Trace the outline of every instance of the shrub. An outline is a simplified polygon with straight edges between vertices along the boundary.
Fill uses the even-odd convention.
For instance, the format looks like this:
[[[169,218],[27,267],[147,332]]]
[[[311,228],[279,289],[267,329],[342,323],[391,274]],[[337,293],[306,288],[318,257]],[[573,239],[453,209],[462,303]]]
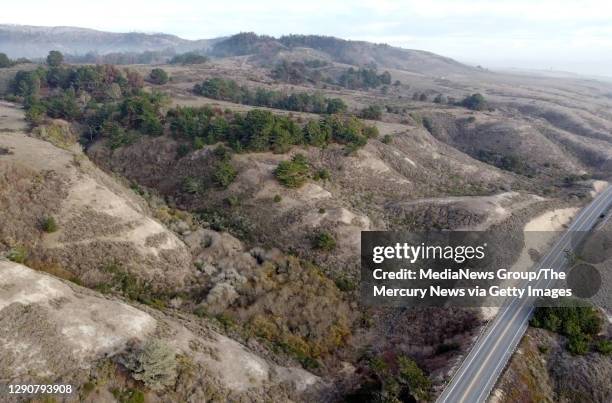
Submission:
[[[560,306],[548,307],[538,307],[535,311],[530,323],[531,326],[543,328],[551,331],[559,333],[568,337],[567,350],[574,354],[579,355],[586,354],[589,350],[591,338],[599,333],[602,327],[602,319],[598,311],[594,308],[590,306],[571,306],[567,300],[562,300]]]
[[[383,137],[381,141],[381,142],[385,144],[391,144],[393,140],[392,136],[391,136],[388,134],[384,136]]]
[[[482,94],[476,93],[466,97],[461,101],[461,105],[469,109],[474,110],[480,111],[486,109],[486,101]]]
[[[188,52],[186,53],[180,54],[173,57],[169,62],[171,64],[180,64],[185,65],[196,64],[200,64],[208,62],[208,57],[200,55],[194,52]]]
[[[323,169],[319,169],[315,174],[313,178],[315,180],[329,180],[331,177],[329,170],[322,168]]]
[[[42,103],[38,102],[31,105],[26,112],[25,117],[27,121],[33,125],[37,125],[41,124],[47,111],[45,107]]]
[[[213,175],[213,179],[216,185],[222,188],[227,188],[235,179],[237,175],[236,169],[231,165],[229,161],[222,161],[216,164],[215,171]]]
[[[29,254],[27,249],[23,246],[17,246],[8,251],[7,258],[11,261],[22,264],[25,263],[26,259],[27,259]]]
[[[423,127],[429,132],[433,134],[433,129],[434,131],[432,120],[428,117],[423,117],[422,120]]]
[[[278,203],[282,201],[282,197],[278,194],[274,196],[273,201],[276,203]]]
[[[380,120],[382,116],[382,110],[380,106],[376,105],[371,105],[361,110],[360,115],[361,118],[373,120]]]
[[[328,232],[323,231],[315,235],[312,242],[314,248],[324,251],[330,251],[336,248],[336,242],[334,237]]]
[[[60,66],[63,62],[64,57],[62,53],[58,51],[54,50],[50,51],[46,59],[47,64],[51,67],[56,67]]]
[[[150,73],[149,80],[153,83],[158,85],[162,85],[167,83],[169,81],[169,77],[165,70],[164,70],[160,68],[154,68]]]
[[[13,64],[6,54],[4,53],[0,53],[0,68],[4,68],[11,67]]]
[[[123,365],[131,371],[133,378],[144,382],[146,386],[154,390],[161,390],[174,384],[177,374],[177,362],[175,352],[167,345],[162,341],[158,339],[149,339],[142,348],[136,351],[132,350],[128,354],[122,361]]]
[[[338,289],[345,292],[349,292],[355,290],[357,286],[357,284],[351,279],[345,276],[343,276],[336,279],[335,283]]]
[[[418,366],[415,361],[405,356],[400,356],[398,359],[399,372],[398,376],[400,380],[408,384],[410,389],[410,393],[419,400],[424,401],[428,401],[430,398],[431,386],[431,382],[424,372]]]
[[[177,148],[177,159],[179,159],[187,155],[190,151],[190,147],[186,144],[180,144]]]
[[[182,187],[183,191],[184,191],[191,194],[195,194],[200,193],[203,189],[202,183],[196,178],[190,176],[184,178],[182,183]]]
[[[274,172],[276,179],[284,186],[291,188],[300,188],[307,180],[310,173],[310,168],[308,160],[301,154],[297,154],[289,161],[282,161],[277,167]]]
[[[612,340],[610,340],[602,339],[595,343],[595,347],[597,351],[601,354],[606,355],[611,355],[612,353]]]
[[[444,98],[441,94],[439,94],[434,98],[433,102],[439,104],[440,104],[444,103],[445,99]]]
[[[41,225],[43,231],[48,233],[52,233],[58,230],[58,227],[55,219],[51,216],[44,218]]]
[[[240,203],[240,199],[235,195],[231,195],[226,198],[225,199],[226,204],[230,207],[234,207],[239,205]]]
[[[566,347],[569,352],[575,355],[582,355],[586,354],[589,350],[589,337],[583,334],[578,333],[569,337],[569,340]]]

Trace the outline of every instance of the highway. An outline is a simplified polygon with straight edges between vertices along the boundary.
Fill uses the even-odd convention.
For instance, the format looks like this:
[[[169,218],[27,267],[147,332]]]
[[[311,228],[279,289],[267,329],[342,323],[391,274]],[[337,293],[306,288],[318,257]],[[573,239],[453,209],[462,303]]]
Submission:
[[[466,402],[473,403],[484,402],[488,397],[527,328],[529,320],[534,308],[535,298],[509,298],[504,304],[495,318],[489,322],[481,333],[476,342],[438,399],[437,403],[445,403]],[[573,220],[564,234],[553,246],[546,256],[533,269],[538,270],[542,267],[564,270],[567,262],[565,250],[570,248],[572,233],[591,230],[600,218],[610,207],[612,203],[612,185],[598,195],[590,204],[583,208]],[[544,288],[550,284],[550,280],[543,278],[533,286]]]

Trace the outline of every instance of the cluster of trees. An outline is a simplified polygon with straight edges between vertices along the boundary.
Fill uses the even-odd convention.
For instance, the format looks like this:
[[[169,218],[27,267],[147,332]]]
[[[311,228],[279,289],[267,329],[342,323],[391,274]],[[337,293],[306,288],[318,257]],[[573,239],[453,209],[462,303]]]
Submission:
[[[327,62],[316,59],[303,62],[296,61],[292,62],[285,60],[280,62],[272,69],[271,74],[273,79],[293,84],[300,84],[306,82],[317,83],[323,80],[324,77],[319,68],[327,65]]]
[[[299,188],[306,182],[310,175],[310,166],[309,162],[305,156],[301,154],[296,154],[290,161],[282,161],[277,167],[274,172],[276,179],[283,185],[290,188]]]
[[[70,63],[108,64],[118,65],[135,64],[144,64],[165,63],[186,65],[195,64],[200,64],[208,62],[209,58],[196,52],[189,52],[177,55],[173,49],[170,48],[165,50],[157,51],[131,52],[115,52],[102,55],[92,52],[87,53],[83,55],[66,55],[65,60]]]
[[[364,119],[376,120],[380,120],[382,117],[382,109],[380,106],[376,105],[371,105],[362,109],[360,112],[359,116]]]
[[[561,306],[549,307],[538,307],[535,311],[530,323],[534,327],[543,328],[563,335],[569,338],[566,347],[572,354],[586,354],[590,349],[593,338],[599,334],[602,328],[602,319],[598,311],[594,308],[590,306],[571,306],[566,300]],[[606,352],[610,342],[606,340],[600,340],[593,346],[605,354],[610,352]]]
[[[262,35],[258,35],[252,32],[241,32],[243,33],[236,34],[222,41],[216,43],[213,47],[212,54],[219,57],[247,55],[250,54],[259,53],[263,55],[272,55],[279,47],[279,45],[273,37]]]
[[[363,89],[376,88],[381,85],[387,85],[391,84],[391,75],[387,70],[378,75],[378,71],[374,68],[363,68],[355,69],[351,67],[344,72],[339,78],[337,84],[349,89]]]
[[[368,365],[364,372],[365,379],[360,388],[345,397],[345,401],[350,402],[374,401],[379,402],[431,401],[432,384],[427,375],[412,358],[405,355],[398,355],[394,358],[379,356],[370,358]]]
[[[245,114],[225,112],[206,107],[201,108],[179,107],[168,110],[169,98],[160,92],[146,92],[142,90],[144,80],[138,73],[108,65],[86,66],[67,66],[62,64],[62,55],[54,52],[49,55],[47,68],[40,67],[32,71],[19,71],[11,84],[13,95],[24,103],[28,119],[36,125],[46,116],[79,122],[85,129],[84,140],[89,143],[101,137],[109,139],[110,146],[115,148],[129,143],[139,135],[161,135],[168,131],[179,137],[190,139],[195,147],[222,142],[229,144],[236,151],[263,151],[270,150],[280,153],[286,152],[294,145],[302,144],[323,147],[332,142],[346,145],[349,152],[366,144],[368,139],[379,135],[376,127],[366,125],[356,117],[345,117],[335,114],[326,116],[318,121],[314,120],[302,125],[289,116],[280,116],[264,110],[252,110]],[[338,111],[344,108],[334,108],[331,102],[324,99],[325,111]],[[306,100],[312,103],[310,96]]]
[[[467,96],[461,101],[460,105],[472,110],[480,111],[487,108],[487,103],[483,95],[479,93],[477,93]]]
[[[476,152],[476,158],[488,164],[493,165],[501,169],[519,174],[528,176],[534,174],[533,169],[518,156],[514,154],[503,154],[493,151],[481,149]]]
[[[80,122],[85,128],[86,138],[90,141],[102,136],[110,139],[111,146],[116,147],[126,144],[137,134],[142,133],[157,135],[164,133],[164,115],[163,108],[167,103],[167,98],[159,93],[147,93],[142,91],[143,79],[137,72],[120,69],[111,65],[83,66],[67,66],[62,64],[63,58],[60,52],[51,52],[47,58],[48,68],[40,67],[31,71],[19,71],[11,83],[11,91],[18,100],[22,100],[26,110],[26,117],[33,124],[39,124],[45,116]]]
[[[451,105],[460,106],[473,110],[479,111],[487,109],[488,105],[486,100],[483,95],[479,93],[475,93],[467,96],[463,99],[457,102],[455,98],[451,97],[446,97],[442,94],[438,94],[433,98],[433,102],[439,104],[447,104]],[[428,101],[429,97],[426,93],[421,92],[414,92],[411,100],[424,102]]]
[[[33,123],[38,123],[45,114],[54,118],[61,118],[69,120],[77,120],[87,117],[99,109],[106,103],[119,100],[140,91],[143,85],[142,77],[136,72],[127,70],[123,71],[111,65],[68,67],[56,64],[57,59],[50,59],[53,64],[47,69],[40,67],[32,71],[19,71],[11,84],[12,93],[16,96],[22,98],[27,111],[26,117]]]
[[[176,54],[171,48],[166,50],[158,51],[128,52],[114,52],[101,55],[94,52],[89,52],[85,54],[81,55],[65,54],[65,61],[69,63],[88,64],[110,64],[117,65],[140,64],[164,63]]]
[[[317,121],[313,119],[302,126],[288,116],[275,115],[269,111],[254,109],[245,114],[219,112],[209,107],[194,108],[190,107],[179,107],[169,111],[166,119],[172,133],[176,136],[191,139],[196,147],[221,141],[226,143],[236,151],[264,151],[271,150],[278,153],[283,153],[287,151],[294,145],[310,145],[320,147],[324,147],[332,142],[336,142],[347,146],[348,151],[352,151],[366,144],[368,139],[379,135],[376,127],[366,125],[359,119],[352,117],[347,118],[336,115],[329,115]]]
[[[202,64],[208,62],[209,58],[206,56],[201,55],[195,52],[189,52],[177,55],[176,55],[169,60],[169,64],[178,64],[185,65]]]
[[[219,78],[211,78],[206,80],[201,84],[197,84],[193,87],[195,93],[209,98],[250,105],[294,111],[327,114],[331,114],[344,112],[347,108],[346,104],[339,98],[327,98],[319,93],[309,94],[304,92],[289,94],[289,95],[282,92],[260,88],[253,90],[245,86],[238,85],[234,80]]]
[[[12,67],[18,64],[31,63],[31,61],[27,59],[23,58],[20,58],[16,60],[12,60],[4,53],[0,53],[0,68],[5,68]]]
[[[384,84],[386,90],[391,83],[391,76],[388,71],[378,74],[377,68],[360,68],[356,69],[352,67],[346,70],[337,78],[333,78],[323,72],[320,68],[326,66],[327,62],[317,59],[314,59],[303,62],[296,61],[292,62],[284,60],[278,63],[271,71],[271,77],[277,80],[293,84],[299,84],[307,82],[315,84],[323,82],[354,90],[376,88]],[[400,85],[400,81],[396,81],[393,85]]]

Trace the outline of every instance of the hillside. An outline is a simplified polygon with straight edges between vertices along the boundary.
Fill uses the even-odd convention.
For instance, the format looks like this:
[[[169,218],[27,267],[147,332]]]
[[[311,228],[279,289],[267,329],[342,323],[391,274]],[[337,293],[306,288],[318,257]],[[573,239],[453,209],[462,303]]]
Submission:
[[[459,73],[467,74],[476,70],[454,60],[425,51],[404,49],[383,44],[377,44],[361,41],[351,41],[333,37],[312,35],[292,35],[275,38],[267,36],[260,36],[253,33],[241,33],[215,43],[211,50],[211,54],[222,57],[251,55],[264,62],[273,60],[280,55],[284,58],[289,58],[293,55],[298,57],[317,57],[330,61],[359,66],[373,65],[382,68],[391,68],[431,75],[443,75]]]
[[[371,230],[498,230],[509,236],[504,261],[526,255],[528,267],[547,245],[520,251],[526,228],[557,231],[609,181],[612,161],[612,85],[580,79],[556,79],[498,74],[471,68],[432,54],[319,36],[266,37],[246,33],[210,44],[211,59],[199,64],[133,65],[17,65],[0,72],[0,174],[0,260],[0,290],[0,320],[7,324],[20,315],[14,332],[2,336],[11,342],[0,351],[0,359],[25,362],[33,372],[11,369],[2,375],[13,380],[38,381],[43,376],[37,360],[14,347],[44,313],[48,318],[39,334],[42,355],[49,355],[55,381],[72,379],[80,394],[93,393],[102,401],[125,401],[135,389],[152,401],[316,401],[434,400],[494,310],[451,308],[406,309],[365,307],[359,303],[360,232]],[[155,391],[125,359],[133,353],[132,338],[140,348],[152,338],[164,341],[180,358],[182,374],[171,387]],[[59,352],[75,348],[75,338],[82,340],[83,357],[69,355],[64,367],[45,343],[69,331],[75,336],[61,343]],[[88,326],[102,336],[123,321],[141,323],[141,329],[124,326],[113,343],[103,344],[78,332]],[[100,314],[89,316],[73,302],[81,297],[97,307]],[[107,308],[121,311],[123,319],[107,316]],[[411,367],[410,377],[400,373],[400,362]],[[585,381],[575,380],[572,389],[584,388]],[[91,369],[83,375],[75,373],[77,366]]]
[[[0,25],[0,51],[5,53],[14,58],[22,57],[31,58],[37,58],[44,57],[51,50],[58,50],[67,54],[85,54],[91,52],[102,54],[114,52],[132,52],[159,51],[167,49],[172,49],[178,53],[194,50],[206,50],[214,40],[188,40],[172,35],[158,33],[152,34],[132,32],[128,33],[114,33],[74,27],[50,27],[11,25]]]
[[[239,56],[248,55],[266,63],[282,58],[319,58],[340,63],[360,66],[375,65],[384,68],[391,68],[430,75],[467,74],[476,70],[454,60],[425,51],[403,49],[383,44],[377,44],[361,41],[352,41],[331,37],[311,35],[291,35],[277,38],[251,33],[241,33],[225,38],[189,40],[162,33],[114,33],[74,27],[49,27],[10,25],[0,25],[0,50],[13,58],[23,57],[32,58],[45,57],[50,50],[58,50],[66,54],[81,55],[92,52],[98,54],[119,53],[123,52],[136,53],[147,51],[172,51],[179,53],[190,51],[207,52],[216,57]]]

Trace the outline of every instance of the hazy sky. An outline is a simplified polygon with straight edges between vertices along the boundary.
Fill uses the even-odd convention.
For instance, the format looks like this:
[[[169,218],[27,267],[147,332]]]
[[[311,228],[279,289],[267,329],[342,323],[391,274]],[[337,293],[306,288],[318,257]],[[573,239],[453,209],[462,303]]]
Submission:
[[[39,25],[64,25],[85,27],[118,32],[131,31],[172,33],[190,39],[213,37],[248,31],[277,36],[290,33],[321,34],[386,43],[407,48],[428,50],[466,62],[492,68],[511,67],[560,70],[612,76],[612,0],[557,1],[541,0],[421,0],[417,1],[365,0],[340,1],[328,0],[277,1],[265,0],[113,0],[85,1],[81,0],[53,1],[19,0],[4,2],[0,15],[0,23]]]

